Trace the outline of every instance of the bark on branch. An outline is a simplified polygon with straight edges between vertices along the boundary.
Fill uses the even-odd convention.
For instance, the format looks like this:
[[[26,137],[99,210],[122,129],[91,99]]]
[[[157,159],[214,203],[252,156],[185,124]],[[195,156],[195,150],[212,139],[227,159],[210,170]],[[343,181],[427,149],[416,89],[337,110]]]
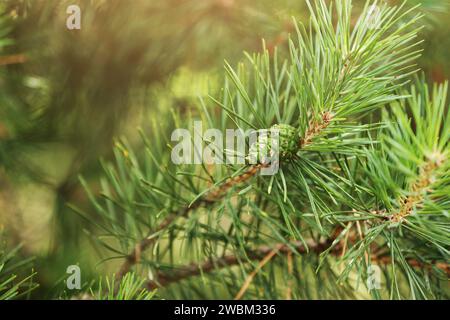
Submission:
[[[180,268],[165,272],[160,271],[155,275],[155,279],[147,282],[146,286],[148,290],[153,290],[157,288],[165,287],[173,283],[192,277],[198,276],[204,273],[209,273],[221,269],[234,266],[242,263],[243,259],[235,255],[230,254],[214,260],[208,260],[201,263],[193,263]],[[275,249],[277,250],[277,255],[287,255],[292,253],[303,254],[312,253],[319,254],[325,251],[332,243],[334,239],[329,239],[323,242],[317,243],[308,240],[308,251],[302,241],[296,241],[289,244],[279,244],[273,247],[269,246],[262,246],[254,250],[250,250],[246,252],[248,259],[253,260],[258,260],[262,259]],[[450,267],[448,263],[438,262],[432,265],[426,264],[414,259],[408,259],[407,261],[410,266],[417,268],[422,268],[431,269],[433,266],[441,270],[450,276]],[[392,263],[391,256],[379,256],[375,254],[371,258],[372,263],[380,265],[387,265]],[[329,253],[338,257],[343,247],[338,243]]]

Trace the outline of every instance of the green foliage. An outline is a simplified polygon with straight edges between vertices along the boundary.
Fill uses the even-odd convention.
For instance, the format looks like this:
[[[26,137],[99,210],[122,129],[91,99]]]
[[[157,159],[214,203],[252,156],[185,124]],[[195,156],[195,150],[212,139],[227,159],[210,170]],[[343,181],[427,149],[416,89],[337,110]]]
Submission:
[[[447,99],[447,84],[435,85],[431,91],[422,80],[409,91],[402,90],[407,99],[392,103],[389,109],[384,112],[383,120],[386,126],[379,136],[380,143],[372,145],[360,160],[364,167],[355,180],[366,188],[367,192],[356,199],[351,207],[352,215],[347,211],[334,214],[334,218],[348,226],[342,233],[343,237],[353,225],[359,224],[364,235],[348,249],[342,260],[346,266],[343,276],[347,276],[354,267],[358,271],[368,262],[360,257],[377,255],[379,260],[387,259],[390,263],[382,266],[386,281],[388,298],[440,298],[448,296],[448,292],[445,288],[448,274],[449,248],[449,211],[450,199],[448,174],[449,170],[449,119]],[[405,280],[408,286],[404,286]]]
[[[32,258],[18,259],[20,247],[17,247],[11,250],[8,250],[4,237],[3,225],[0,228],[0,300],[4,300],[17,298],[25,295],[37,286],[31,282],[35,273],[32,274],[22,279],[17,273],[29,266]],[[3,12],[0,7],[0,53],[2,53],[4,49],[12,44],[13,42],[9,37],[11,29],[10,24],[10,19]],[[5,142],[2,135],[6,129],[5,129],[0,122],[0,166],[4,165],[8,158],[8,152],[9,146],[8,141]],[[2,108],[0,110],[0,119],[10,118],[12,111],[10,108]],[[5,101],[1,100],[2,104]]]
[[[198,111],[185,115],[174,111],[171,122],[164,125],[155,122],[152,133],[143,137],[145,148],[136,153],[125,140],[116,144],[116,165],[104,163],[105,176],[101,181],[102,197],[97,199],[82,180],[101,220],[96,226],[103,231],[99,241],[118,258],[126,257],[125,270],[139,253],[140,268],[156,275],[150,286],[160,287],[161,297],[182,298],[223,298],[242,297],[255,299],[306,298],[355,298],[371,293],[374,298],[446,298],[442,269],[448,263],[448,117],[445,103],[447,86],[436,87],[431,98],[423,81],[410,92],[402,89],[415,71],[414,61],[420,54],[416,8],[379,6],[379,15],[373,18],[370,2],[355,21],[350,1],[337,1],[333,10],[321,0],[310,6],[311,17],[308,27],[296,23],[296,36],[289,41],[289,54],[287,58],[278,53],[246,54],[247,60],[235,70],[227,63],[225,68],[227,75],[220,97],[211,97],[212,104],[201,98]],[[284,124],[292,126],[297,133],[289,136],[297,147],[294,157],[283,159],[279,173],[271,177],[256,177],[246,186],[241,186],[246,167],[231,164],[210,166],[176,166],[171,163],[168,136],[171,128],[188,127],[198,117],[211,128],[267,129],[274,125]],[[374,264],[382,269],[384,290],[367,289],[368,267]],[[423,190],[415,190],[425,184],[424,173],[429,183]],[[225,154],[230,153],[222,146],[216,145]],[[250,287],[243,286],[249,278]]]
[[[114,137],[127,132],[133,145],[136,139],[135,124],[168,105],[185,109],[190,102],[185,95],[172,94],[174,79],[182,69],[193,75],[200,73],[214,73],[225,57],[232,60],[245,48],[252,50],[259,46],[261,34],[273,39],[283,32],[284,15],[280,12],[273,16],[274,9],[285,6],[279,2],[274,5],[271,0],[258,1],[248,0],[239,1],[219,0],[137,0],[130,2],[119,0],[82,1],[62,0],[1,0],[0,5],[1,18],[0,25],[0,221],[7,220],[7,227],[13,230],[12,242],[21,243],[37,251],[41,265],[41,286],[36,296],[53,296],[54,282],[71,261],[80,261],[80,255],[90,260],[93,272],[97,257],[93,248],[88,246],[81,254],[79,248],[85,239],[81,222],[67,207],[66,203],[73,202],[82,207],[88,206],[76,176],[81,173],[91,183],[101,172],[97,164],[99,158],[112,159],[111,147]],[[70,30],[66,29],[67,5],[79,4],[81,9],[82,30]],[[42,197],[27,191],[30,185],[49,196]],[[44,226],[39,233],[28,232],[37,225]],[[33,210],[22,208],[22,197]],[[44,213],[45,217],[31,214],[36,210]],[[298,4],[289,8],[303,6]]]
[[[150,291],[144,288],[145,280],[140,279],[137,275],[132,273],[127,273],[121,280],[117,280],[113,277],[107,278],[99,280],[98,284],[98,288],[96,290],[90,289],[90,298],[97,300],[149,300],[154,299],[156,291]]]
[[[397,299],[448,299],[450,182],[450,120],[447,83],[428,85],[426,78],[415,78],[422,36],[433,28],[422,29],[422,13],[444,11],[449,3],[411,0],[395,6],[388,5],[398,1],[308,1],[299,5],[287,0],[278,6],[309,8],[308,22],[286,22],[282,13],[272,9],[271,1],[195,0],[134,1],[134,5],[122,0],[83,2],[83,29],[72,33],[63,28],[65,16],[60,14],[71,1],[4,0],[0,7],[6,14],[0,17],[0,63],[5,56],[18,54],[28,62],[0,65],[0,169],[6,169],[7,177],[28,176],[54,190],[56,231],[50,256],[61,260],[38,270],[59,274],[79,246],[81,223],[74,224],[65,207],[66,202],[81,218],[103,262],[116,271],[116,276],[88,279],[80,299],[118,300],[168,298],[243,299],[350,299],[354,298]],[[275,176],[258,175],[262,164],[175,165],[171,159],[171,133],[178,128],[191,128],[194,120],[202,120],[203,128],[249,130],[280,129],[281,167]],[[20,259],[19,247],[11,251],[0,250],[0,299],[23,298],[35,287],[30,276],[23,275],[29,259]],[[222,89],[208,82],[209,95],[194,90],[190,77],[214,73],[215,62],[228,55]],[[47,176],[37,152],[46,148],[54,161],[46,164],[54,175],[53,165],[62,161],[53,144],[71,150],[61,176]],[[135,137],[117,139],[111,155],[109,151],[111,141],[132,117],[149,119],[137,143]],[[260,37],[256,30],[268,37],[260,53],[245,53],[245,59],[234,67],[235,54],[244,47],[253,52]],[[238,153],[215,141],[203,139],[203,146],[214,146],[224,158]],[[253,156],[263,163],[255,148],[273,148],[266,140],[250,145],[246,160]],[[371,287],[372,266],[381,270],[381,288]],[[92,177],[98,175],[94,163],[101,154],[102,174],[97,185]],[[14,186],[0,170],[0,189]],[[87,206],[75,179],[78,175],[92,209]],[[276,11],[277,18],[262,13]],[[70,243],[72,250],[60,249]]]
[[[20,248],[18,247],[11,250],[7,250],[6,245],[3,240],[0,243],[0,300],[7,300],[20,298],[25,296],[30,292],[37,287],[37,284],[33,283],[33,277],[36,273],[34,272],[24,277],[22,276],[24,269],[28,269],[33,259],[28,258],[22,259],[18,258]],[[3,239],[3,234],[0,234],[0,239]]]

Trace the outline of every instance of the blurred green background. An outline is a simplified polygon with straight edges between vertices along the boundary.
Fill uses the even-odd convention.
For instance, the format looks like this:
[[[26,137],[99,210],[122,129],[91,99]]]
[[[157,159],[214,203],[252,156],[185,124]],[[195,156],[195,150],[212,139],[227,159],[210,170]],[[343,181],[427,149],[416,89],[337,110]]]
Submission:
[[[115,271],[113,262],[98,264],[104,255],[83,231],[91,227],[66,206],[72,203],[90,212],[88,201],[78,179],[80,174],[96,189],[101,169],[98,159],[110,159],[115,137],[125,136],[139,150],[138,128],[148,129],[154,121],[161,121],[170,116],[169,109],[174,108],[189,112],[191,106],[198,103],[198,98],[219,89],[222,81],[222,69],[224,58],[233,65],[241,59],[243,51],[259,51],[263,37],[270,52],[277,46],[281,52],[285,49],[289,33],[293,31],[292,17],[305,21],[308,17],[305,1],[283,0],[79,0],[0,0],[0,224],[6,233],[9,246],[22,244],[21,255],[36,257],[35,266],[40,287],[32,295],[42,298],[54,296],[58,283],[66,274],[67,265],[80,264],[84,276]],[[430,0],[409,0],[408,7],[420,3],[425,16],[422,33],[424,54],[419,63],[430,81],[442,82],[449,77],[450,65],[448,54],[450,47],[450,7],[448,1]],[[73,3],[81,7],[81,30],[67,30],[66,25],[66,8]],[[353,1],[357,11],[365,1]],[[385,1],[395,5],[401,1]]]

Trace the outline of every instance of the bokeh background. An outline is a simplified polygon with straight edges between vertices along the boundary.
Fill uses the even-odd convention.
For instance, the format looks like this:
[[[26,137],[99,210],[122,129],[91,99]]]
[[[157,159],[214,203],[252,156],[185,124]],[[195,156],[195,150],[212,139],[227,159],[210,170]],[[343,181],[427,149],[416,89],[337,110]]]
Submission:
[[[69,265],[79,264],[85,278],[116,270],[113,262],[102,262],[103,252],[89,236],[90,224],[75,214],[67,205],[74,204],[90,214],[93,222],[96,218],[78,178],[81,174],[95,193],[101,173],[100,159],[110,160],[115,139],[124,136],[139,151],[138,127],[146,133],[155,121],[160,122],[170,115],[169,109],[175,108],[188,112],[198,99],[219,90],[223,77],[222,69],[224,58],[233,66],[243,57],[242,51],[261,51],[263,38],[270,53],[276,48],[282,53],[286,46],[289,33],[293,31],[292,17],[306,22],[308,15],[305,0],[69,0],[0,0],[0,226],[10,247],[21,243],[20,255],[35,258],[34,266],[40,286],[32,295],[42,298],[54,297]],[[424,15],[422,32],[424,53],[418,64],[430,81],[442,82],[449,78],[450,68],[450,3],[445,0],[408,0],[408,7],[420,3]],[[66,7],[72,4],[80,5],[82,15],[81,30],[67,30],[66,25]],[[355,10],[360,10],[366,1],[354,1]],[[390,0],[385,2],[397,5],[400,1]]]

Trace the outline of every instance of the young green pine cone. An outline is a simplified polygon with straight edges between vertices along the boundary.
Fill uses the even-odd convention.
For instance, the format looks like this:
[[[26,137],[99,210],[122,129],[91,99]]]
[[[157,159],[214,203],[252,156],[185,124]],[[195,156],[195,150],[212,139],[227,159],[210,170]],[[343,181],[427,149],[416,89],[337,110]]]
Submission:
[[[273,126],[272,125],[271,130],[279,130],[279,149],[280,157],[284,159],[288,158],[292,158],[297,153],[298,149],[298,143],[299,137],[297,128],[286,124],[277,124]]]
[[[270,128],[267,134],[258,136],[257,141],[250,146],[248,158],[251,163],[268,163],[274,160],[277,160],[277,154],[279,159],[288,159],[293,157],[298,150],[298,130],[290,125],[284,124],[276,124]],[[278,139],[271,133],[275,131],[278,132]],[[278,149],[278,155],[276,152]]]

